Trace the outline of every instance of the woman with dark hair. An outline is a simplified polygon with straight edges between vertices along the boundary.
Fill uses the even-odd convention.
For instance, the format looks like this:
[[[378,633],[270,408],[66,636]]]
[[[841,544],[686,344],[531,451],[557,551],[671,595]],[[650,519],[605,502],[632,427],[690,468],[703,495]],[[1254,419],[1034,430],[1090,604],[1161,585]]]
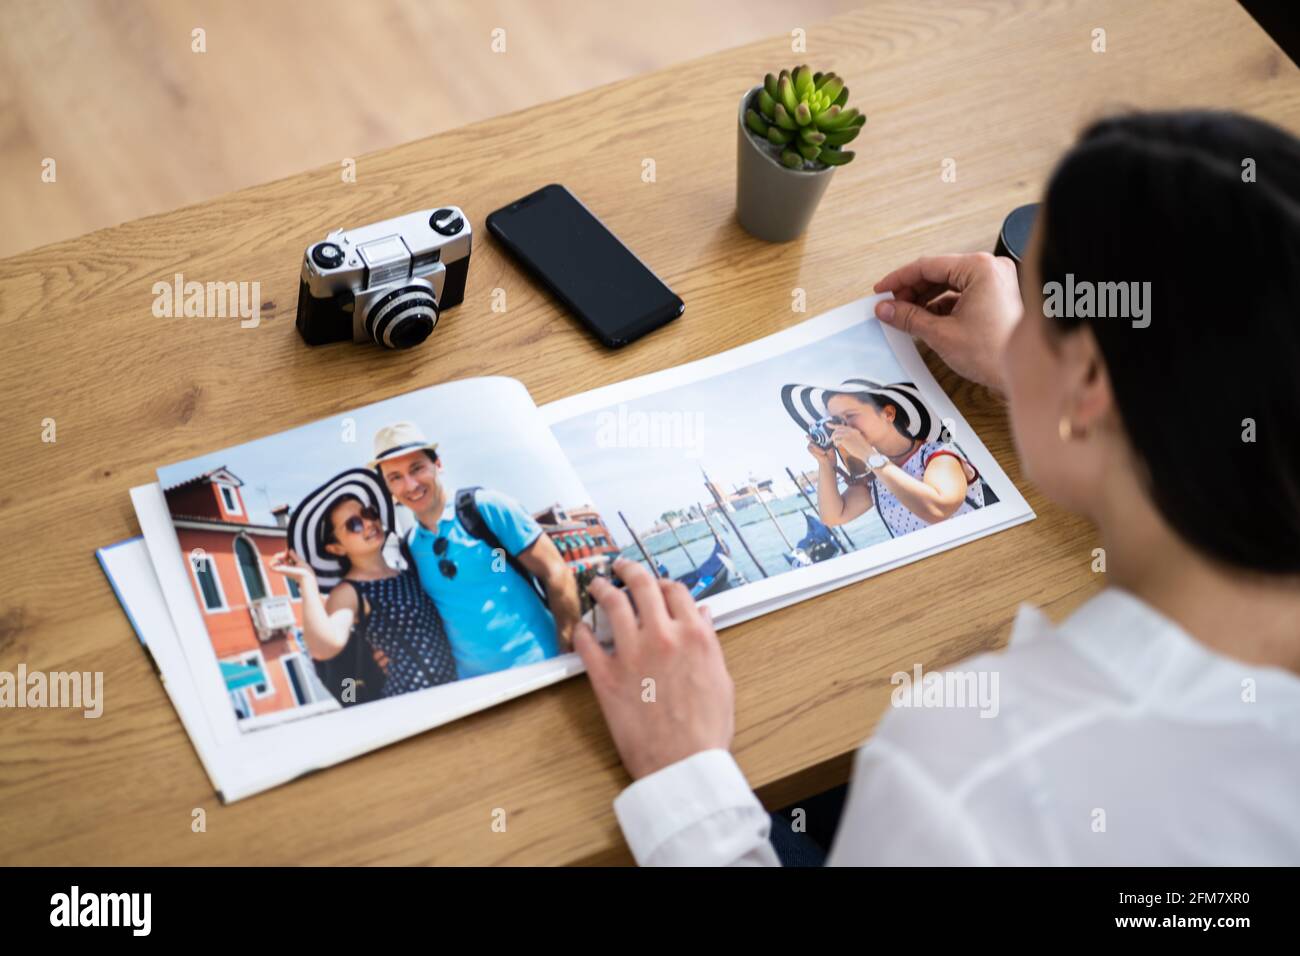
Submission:
[[[926,341],[954,370],[1005,395],[1024,473],[1050,498],[1096,523],[1105,552],[1106,588],[1057,626],[1034,608],[1021,607],[1007,650],[963,662],[960,676],[997,675],[994,706],[895,707],[860,751],[829,862],[854,864],[1300,864],[1300,466],[1300,140],[1277,128],[1236,114],[1190,112],[1119,117],[1090,126],[1052,174],[1023,268],[982,253],[927,257],[889,274],[875,288],[896,297],[877,306],[879,319]],[[625,764],[635,781],[614,803],[623,830],[639,863],[776,863],[766,815],[729,754],[735,697],[709,617],[675,586],[626,561],[617,568],[633,595],[593,582],[592,593],[614,622],[616,653],[607,656],[584,628],[575,641]],[[639,706],[636,689],[644,673],[656,674],[659,705]],[[1080,292],[1074,308],[1043,307],[1064,287]]]
[[[382,553],[394,521],[394,508],[376,474],[361,468],[340,474],[304,498],[291,517],[287,538],[304,551],[305,559],[292,547],[273,558],[272,569],[298,579],[302,585],[304,641],[329,690],[344,705],[406,693],[457,680],[457,670],[440,614],[418,581],[415,570],[395,571]],[[366,652],[372,652],[382,674],[381,688],[353,687],[354,694],[346,695],[343,679],[364,680],[367,662],[349,659],[335,676],[329,663],[340,657],[351,642],[360,642]]]

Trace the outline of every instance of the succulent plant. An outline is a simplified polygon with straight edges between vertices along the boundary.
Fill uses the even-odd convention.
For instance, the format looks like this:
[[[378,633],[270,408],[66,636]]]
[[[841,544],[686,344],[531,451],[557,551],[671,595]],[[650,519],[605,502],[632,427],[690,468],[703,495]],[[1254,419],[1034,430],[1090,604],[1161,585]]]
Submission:
[[[856,109],[847,107],[848,89],[841,78],[833,73],[815,73],[805,64],[790,70],[782,70],[778,75],[768,74],[744,115],[744,122],[749,131],[767,142],[781,163],[790,169],[820,169],[847,164],[854,158],[855,152],[842,149],[858,135],[867,118]]]

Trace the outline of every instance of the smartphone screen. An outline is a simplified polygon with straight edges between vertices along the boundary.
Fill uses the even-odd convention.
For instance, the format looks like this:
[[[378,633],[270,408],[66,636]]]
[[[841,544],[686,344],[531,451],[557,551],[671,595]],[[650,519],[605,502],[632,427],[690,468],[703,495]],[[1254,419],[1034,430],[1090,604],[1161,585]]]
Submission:
[[[683,314],[685,304],[565,187],[553,183],[488,215],[488,231],[500,242],[607,346],[618,348]]]

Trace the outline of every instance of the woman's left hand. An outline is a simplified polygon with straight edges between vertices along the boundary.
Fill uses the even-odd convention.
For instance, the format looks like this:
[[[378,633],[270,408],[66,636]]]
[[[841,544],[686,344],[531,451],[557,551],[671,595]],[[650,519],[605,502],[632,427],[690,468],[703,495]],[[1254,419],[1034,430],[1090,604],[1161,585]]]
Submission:
[[[857,429],[850,426],[839,425],[835,427],[832,433],[832,439],[837,447],[841,449],[845,454],[864,462],[874,453],[874,449],[864,436]]]
[[[721,647],[707,610],[700,608],[682,583],[656,577],[637,562],[619,560],[614,567],[635,600],[636,610],[625,593],[601,577],[588,588],[602,612],[609,616],[614,634],[615,653],[607,654],[584,621],[575,627],[575,644],[625,767],[636,780],[704,750],[729,748],[734,734],[734,684],[726,669]]]

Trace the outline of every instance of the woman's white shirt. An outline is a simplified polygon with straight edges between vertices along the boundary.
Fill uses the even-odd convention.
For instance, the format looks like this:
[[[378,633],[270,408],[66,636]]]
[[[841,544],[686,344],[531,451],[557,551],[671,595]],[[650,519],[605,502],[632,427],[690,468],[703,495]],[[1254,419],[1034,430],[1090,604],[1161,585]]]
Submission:
[[[896,687],[894,701],[871,739],[859,751],[829,865],[1059,864],[1175,865],[1300,864],[1300,676],[1275,668],[1248,665],[1212,652],[1137,597],[1110,588],[1089,601],[1059,627],[1031,606],[1021,606],[1007,651],[972,657],[952,672],[951,685],[996,687],[993,705],[931,706]],[[634,782],[614,802],[615,813],[637,862],[643,865],[779,865],[768,838],[770,821],[729,752],[711,749]]]

